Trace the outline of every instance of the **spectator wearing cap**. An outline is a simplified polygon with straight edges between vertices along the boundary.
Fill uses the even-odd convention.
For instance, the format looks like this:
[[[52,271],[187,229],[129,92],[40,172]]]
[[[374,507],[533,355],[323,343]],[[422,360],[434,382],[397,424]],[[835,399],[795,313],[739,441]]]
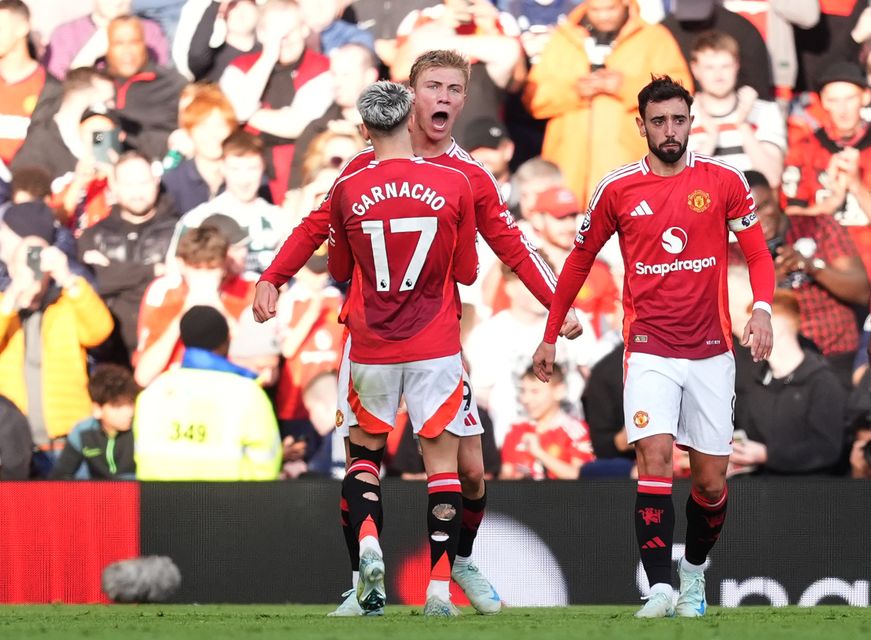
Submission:
[[[47,171],[53,180],[62,178],[61,182],[68,182],[76,171],[78,163],[89,160],[92,164],[91,152],[92,140],[83,136],[80,125],[92,106],[109,104],[114,98],[114,87],[110,78],[101,71],[91,68],[82,68],[70,73],[62,84],[60,103],[55,114],[41,126],[29,128],[24,143],[17,153],[12,163],[12,170],[26,166],[38,166]]]
[[[181,362],[184,350],[180,337],[180,319],[191,306],[201,305],[215,307],[234,327],[242,313],[251,303],[250,291],[252,283],[241,282],[238,276],[228,275],[229,239],[215,226],[204,225],[187,232],[180,240],[177,253],[179,268],[155,279],[145,291],[139,313],[137,350],[133,355],[136,382],[145,387],[170,366]]]
[[[142,21],[134,16],[121,16],[112,20],[107,27],[108,48],[105,55],[107,72],[114,82],[116,89],[115,105],[122,117],[122,129],[126,135],[124,142],[126,147],[138,150],[150,157],[162,158],[167,150],[167,140],[177,121],[180,94],[187,81],[173,69],[157,66],[149,60]]]
[[[691,77],[677,43],[662,25],[649,25],[640,18],[636,1],[609,0],[597,4],[594,11],[587,2],[573,10],[567,19],[557,27],[542,53],[539,61],[530,71],[523,98],[532,117],[548,120],[541,155],[560,166],[567,185],[582,203],[586,203],[599,181],[615,167],[635,161],[647,152],[646,142],[639,135],[632,116],[638,117],[637,95],[653,74],[666,74],[688,86]]]
[[[87,349],[99,345],[111,334],[113,323],[110,312],[86,280],[71,273],[65,253],[49,244],[54,240],[56,223],[50,210],[42,202],[10,206],[0,224],[0,257],[8,267],[12,282],[0,295],[0,395],[6,396],[28,417],[34,444],[44,450],[49,463],[62,444],[61,440],[77,422],[90,414],[91,404],[87,389]],[[47,464],[43,468],[47,473],[51,464]]]
[[[179,240],[188,229],[200,226],[206,218],[216,213],[221,213],[230,217],[243,229],[247,230],[248,246],[248,258],[245,268],[247,272],[261,274],[273,259],[275,250],[289,229],[282,222],[283,215],[280,208],[268,202],[259,195],[265,167],[262,140],[243,129],[230,134],[222,146],[222,172],[224,183],[224,191],[214,198],[192,209],[181,218],[176,226],[169,252],[171,256],[175,255]]]
[[[530,221],[537,237],[540,250],[555,267],[557,275],[574,245],[580,211],[579,203],[572,192],[566,186],[553,186],[539,193],[532,207]],[[604,332],[617,327],[615,318],[619,293],[608,265],[600,259],[595,259],[590,273],[575,302],[575,306],[587,314],[591,321],[597,336],[601,336]]]
[[[108,56],[109,42],[108,33],[111,20],[132,14],[132,0],[95,0],[90,14],[60,25],[53,31],[44,55],[43,61],[51,74],[60,80],[64,80],[69,71],[82,67],[90,67],[104,60]],[[166,65],[169,61],[169,47],[166,39],[158,24],[150,20],[141,20],[144,42],[149,56],[159,65]]]
[[[284,360],[280,373],[276,399],[276,407],[283,436],[291,435],[296,438],[311,432],[310,417],[303,402],[303,391],[310,381],[320,373],[337,370],[343,346],[343,331],[338,321],[343,298],[341,292],[331,285],[327,271],[327,247],[321,246],[297,274],[291,285],[279,297],[276,309],[276,323],[279,328],[279,344]]]
[[[514,145],[505,126],[498,119],[490,117],[482,117],[472,121],[466,126],[464,134],[465,148],[475,160],[479,161],[494,177],[498,183],[504,201],[509,202],[511,195],[511,177],[510,164],[514,151]]]
[[[181,366],[162,373],[138,397],[133,425],[137,478],[141,480],[184,481],[240,481],[277,479],[281,462],[281,449],[276,420],[268,397],[254,379],[254,373],[233,364],[227,359],[230,337],[229,326],[225,317],[214,306],[194,305],[180,317],[178,332],[185,351]]]
[[[861,109],[871,101],[871,97],[864,73],[856,63],[838,62],[829,66],[819,79],[819,93],[822,112],[819,126],[792,141],[785,163],[782,188],[789,215],[830,215],[848,230],[864,263],[866,272],[871,273],[871,138],[871,125],[861,117]]]
[[[171,199],[159,193],[159,179],[155,177],[149,159],[136,151],[123,153],[110,176],[111,189],[116,201],[108,217],[83,231],[78,243],[80,260],[91,267],[96,275],[97,290],[108,305],[116,319],[117,331],[111,345],[107,345],[100,357],[114,362],[128,363],[137,345],[137,324],[140,306],[146,289],[154,278],[164,274],[167,250],[178,218]]]
[[[29,49],[30,13],[26,4],[20,0],[0,0],[0,25],[3,25],[3,41],[0,45],[0,135],[0,160],[8,166],[25,139],[28,127],[39,97],[50,77],[43,66],[32,57]]]

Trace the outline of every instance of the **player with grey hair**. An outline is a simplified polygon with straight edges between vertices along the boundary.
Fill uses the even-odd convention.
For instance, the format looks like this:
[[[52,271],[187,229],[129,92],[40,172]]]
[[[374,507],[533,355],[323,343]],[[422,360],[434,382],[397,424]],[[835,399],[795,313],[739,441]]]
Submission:
[[[356,103],[368,135],[364,134],[369,139],[382,137],[393,134],[399,126],[406,130],[405,124],[411,112],[413,98],[410,91],[401,84],[389,81],[380,81],[372,84],[363,91]]]

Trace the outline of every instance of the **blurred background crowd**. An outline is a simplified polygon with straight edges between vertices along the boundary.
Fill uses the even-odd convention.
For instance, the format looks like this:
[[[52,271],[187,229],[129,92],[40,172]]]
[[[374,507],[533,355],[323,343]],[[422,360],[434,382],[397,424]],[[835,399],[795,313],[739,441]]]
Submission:
[[[323,247],[282,290],[276,318],[260,326],[251,313],[255,283],[293,227],[323,198],[345,161],[364,147],[355,102],[362,89],[380,77],[406,81],[413,58],[431,48],[457,49],[473,62],[466,106],[454,129],[455,140],[492,172],[514,217],[557,274],[568,254],[591,190],[606,172],[647,153],[634,121],[637,93],[654,72],[682,80],[695,94],[689,149],[716,156],[747,174],[776,266],[779,286],[774,305],[775,348],[769,361],[756,364],[739,345],[733,474],[834,474],[871,479],[871,381],[867,357],[871,253],[871,11],[866,0],[84,0],[0,0],[0,474],[1,478],[290,479],[306,474],[342,477],[344,444],[334,436],[337,367],[344,333],[337,320],[345,288],[329,279]],[[480,241],[481,274],[475,286],[462,288],[464,353],[486,430],[485,455],[489,477],[545,479],[633,475],[633,450],[626,442],[622,404],[622,260],[617,242],[606,245],[576,303],[585,335],[558,345],[558,369],[551,385],[540,384],[528,368],[543,331],[547,311]],[[409,478],[424,478],[419,451],[401,412],[401,426],[390,436],[385,473]],[[735,332],[742,331],[752,299],[740,251],[729,257],[730,308]],[[687,475],[686,457],[676,453],[675,474]]]

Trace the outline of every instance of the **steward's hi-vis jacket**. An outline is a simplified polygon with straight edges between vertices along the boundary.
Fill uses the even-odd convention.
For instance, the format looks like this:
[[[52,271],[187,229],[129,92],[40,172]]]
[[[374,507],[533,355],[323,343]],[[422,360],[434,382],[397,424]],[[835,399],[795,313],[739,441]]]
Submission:
[[[278,478],[282,455],[277,423],[270,401],[260,386],[253,380],[227,371],[187,368],[183,366],[164,372],[138,396],[134,421],[135,455],[138,480],[183,481],[222,481],[273,480]]]

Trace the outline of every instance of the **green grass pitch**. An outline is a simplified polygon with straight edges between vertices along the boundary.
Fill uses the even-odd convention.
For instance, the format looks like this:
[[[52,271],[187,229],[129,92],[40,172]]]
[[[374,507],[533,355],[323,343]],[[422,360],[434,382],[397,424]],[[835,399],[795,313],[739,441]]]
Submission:
[[[447,640],[455,638],[466,640],[542,640],[550,638],[657,640],[753,639],[782,640],[812,639],[816,640],[871,639],[871,609],[841,607],[789,608],[747,607],[738,609],[712,608],[703,619],[634,620],[635,607],[611,606],[577,606],[562,608],[513,608],[491,617],[477,616],[472,609],[465,609],[461,618],[449,620],[423,619],[419,608],[391,606],[383,618],[326,619],[330,606],[219,605],[139,605],[83,606],[54,605],[50,606],[0,606],[0,636],[5,640],[86,640],[244,640],[332,639],[339,640]]]

